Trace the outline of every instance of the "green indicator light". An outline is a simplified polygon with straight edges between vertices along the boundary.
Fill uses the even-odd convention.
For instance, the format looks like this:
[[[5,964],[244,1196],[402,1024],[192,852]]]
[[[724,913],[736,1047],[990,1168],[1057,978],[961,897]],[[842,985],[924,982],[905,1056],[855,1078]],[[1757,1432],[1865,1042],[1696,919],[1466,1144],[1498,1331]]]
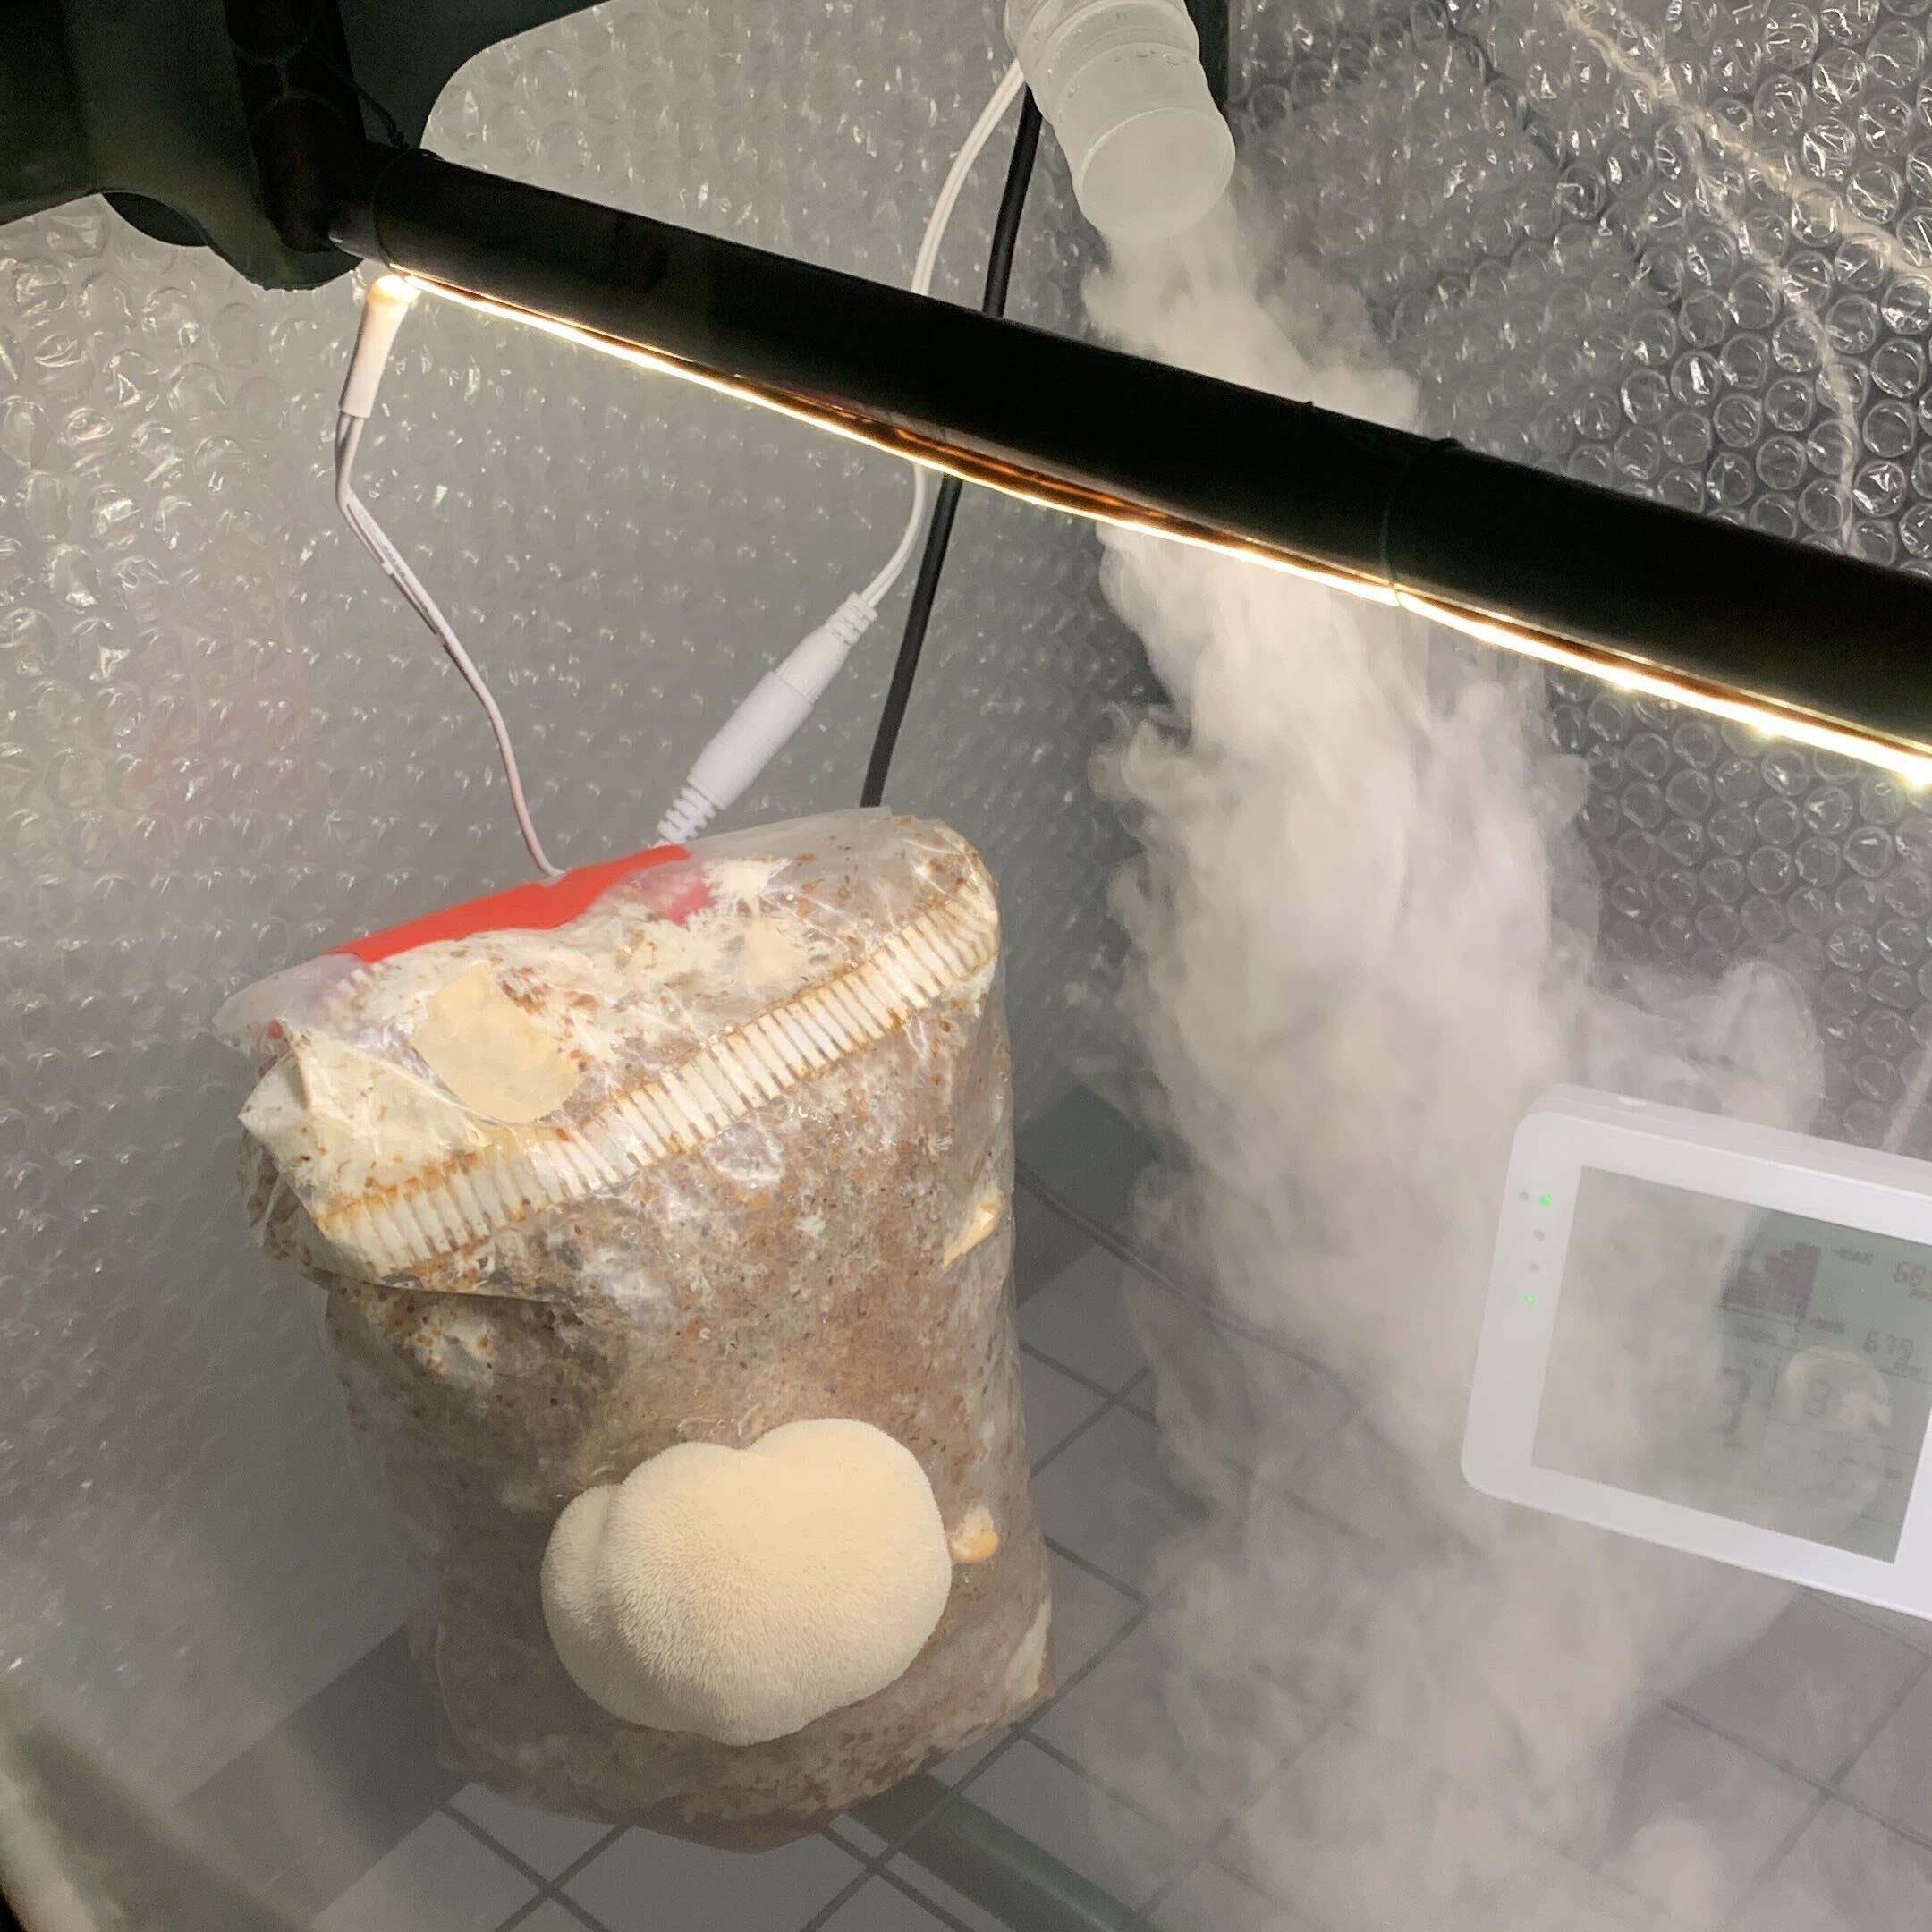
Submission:
[[[1537,1301],[1537,1298],[1534,1292],[1526,1292],[1522,1297],[1523,1305],[1527,1307],[1534,1307]]]
[[[1539,1197],[1539,1206],[1546,1208],[1550,1208],[1554,1202],[1554,1196],[1546,1193]]]

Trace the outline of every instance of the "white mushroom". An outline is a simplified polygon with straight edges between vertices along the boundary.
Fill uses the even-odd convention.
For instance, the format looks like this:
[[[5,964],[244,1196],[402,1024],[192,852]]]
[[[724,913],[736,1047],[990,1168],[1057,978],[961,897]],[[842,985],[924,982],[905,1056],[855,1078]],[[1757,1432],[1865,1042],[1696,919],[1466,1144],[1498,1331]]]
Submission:
[[[777,1739],[882,1689],[903,1674],[938,1624],[951,1589],[952,1558],[939,1509],[919,1462],[890,1436],[862,1421],[825,1419],[781,1426],[745,1451],[690,1442],[645,1461],[620,1484],[589,1489],[567,1505],[552,1532],[542,1570],[543,1606],[551,1637],[565,1672],[600,1707],[631,1723],[745,1745]]]

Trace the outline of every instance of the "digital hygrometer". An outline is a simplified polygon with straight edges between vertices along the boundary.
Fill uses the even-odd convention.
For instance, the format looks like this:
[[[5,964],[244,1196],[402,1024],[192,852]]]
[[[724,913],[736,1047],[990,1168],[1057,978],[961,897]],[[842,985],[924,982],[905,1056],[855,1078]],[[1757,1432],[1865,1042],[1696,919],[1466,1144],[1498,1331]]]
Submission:
[[[1536,1106],[1515,1138],[1465,1433],[1463,1471],[1476,1487],[1496,1496],[1918,1615],[1932,1615],[1932,1485],[1922,1479],[1932,1398],[1932,1166],[1916,1160],[1584,1089],[1555,1089]]]

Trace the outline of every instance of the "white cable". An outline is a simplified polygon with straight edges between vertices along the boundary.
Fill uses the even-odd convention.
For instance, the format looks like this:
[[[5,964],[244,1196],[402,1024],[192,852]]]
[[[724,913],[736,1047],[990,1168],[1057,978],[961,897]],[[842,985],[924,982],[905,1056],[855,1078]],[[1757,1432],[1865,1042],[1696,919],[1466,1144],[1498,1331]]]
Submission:
[[[483,708],[496,741],[519,829],[533,863],[546,877],[561,877],[564,870],[547,859],[530,813],[508,726],[487,683],[436,603],[349,484],[362,426],[361,419],[344,416],[338,446],[337,504],[350,528],[427,626]]]
[[[747,791],[799,728],[852,647],[876,620],[880,606],[906,570],[920,542],[929,512],[933,487],[924,467],[913,466],[913,501],[906,525],[890,558],[862,590],[846,597],[831,617],[805,639],[775,672],[768,673],[702,750],[677,799],[659,824],[657,835],[665,843],[685,843]],[[929,295],[945,234],[973,166],[1026,83],[1016,61],[1005,72],[947,171],[915,257],[911,288],[916,294]]]
[[[534,864],[547,878],[563,877],[563,869],[551,862],[544,850],[530,810],[508,727],[487,684],[439,606],[352,487],[353,468],[362,433],[400,323],[414,295],[397,277],[382,276],[370,288],[343,392],[335,442],[335,501],[345,522],[434,636],[484,709],[496,741],[521,835]]]
[[[915,293],[928,294],[946,230],[973,165],[1026,83],[1018,63],[1009,65],[955,157],[937,197],[917,255],[911,286]]]
[[[877,614],[856,596],[848,597],[827,622],[808,635],[780,665],[767,674],[699,755],[675,801],[659,823],[657,836],[665,843],[683,844],[736,800],[797,731],[843,663],[852,645],[872,623]]]

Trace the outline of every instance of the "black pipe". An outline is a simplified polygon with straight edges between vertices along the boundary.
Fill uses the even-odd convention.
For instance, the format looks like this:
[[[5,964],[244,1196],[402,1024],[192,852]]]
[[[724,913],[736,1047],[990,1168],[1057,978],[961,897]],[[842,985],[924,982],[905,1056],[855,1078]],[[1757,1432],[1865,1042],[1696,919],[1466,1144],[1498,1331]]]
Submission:
[[[1372,589],[1391,585],[1554,643],[1932,749],[1932,582],[1250,390],[734,243],[413,154],[364,148],[355,195],[329,224],[340,247],[646,349],[749,393],[967,476],[1075,510],[1237,546]]]

